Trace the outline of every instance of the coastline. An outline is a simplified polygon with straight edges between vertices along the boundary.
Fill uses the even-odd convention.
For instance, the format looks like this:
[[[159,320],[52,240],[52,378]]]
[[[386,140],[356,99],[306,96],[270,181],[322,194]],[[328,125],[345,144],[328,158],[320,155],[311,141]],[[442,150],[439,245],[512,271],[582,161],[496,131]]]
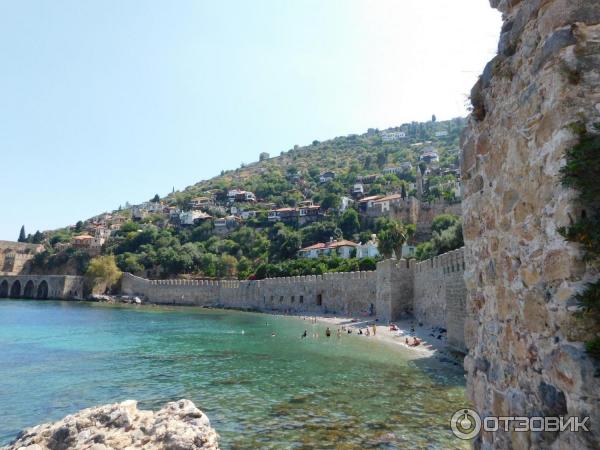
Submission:
[[[402,319],[393,322],[397,327],[398,331],[390,331],[389,326],[382,325],[373,318],[357,318],[334,315],[316,315],[308,313],[281,313],[281,311],[248,309],[214,306],[175,305],[145,302],[136,296],[122,296],[98,295],[90,298],[75,300],[80,302],[135,307],[197,308],[219,310],[231,310],[264,314],[272,316],[289,317],[309,323],[313,320],[331,328],[332,336],[336,334],[338,329],[346,328],[342,333],[347,334],[347,328],[352,330],[352,336],[359,337],[358,333],[359,329],[363,329],[363,334],[369,327],[370,335],[360,334],[360,338],[369,339],[396,347],[405,351],[410,354],[412,359],[435,358],[442,362],[448,363],[458,366],[462,366],[462,354],[449,348],[447,344],[447,334],[434,327],[428,327],[413,318]],[[406,344],[406,338],[416,337],[422,341],[419,346],[411,346]],[[373,326],[377,328],[374,336],[373,332]]]

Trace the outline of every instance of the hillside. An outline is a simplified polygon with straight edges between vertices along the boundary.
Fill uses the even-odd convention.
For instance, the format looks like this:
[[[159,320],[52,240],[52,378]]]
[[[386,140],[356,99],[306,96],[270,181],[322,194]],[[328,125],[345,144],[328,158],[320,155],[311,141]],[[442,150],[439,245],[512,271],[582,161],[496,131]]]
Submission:
[[[460,187],[458,179],[458,142],[465,120],[458,118],[450,121],[405,124],[399,127],[382,131],[371,129],[361,135],[350,135],[291,149],[273,157],[261,153],[259,161],[221,174],[161,198],[157,195],[141,205],[131,205],[81,221],[72,226],[29,236],[26,241],[44,243],[46,250],[35,257],[33,271],[40,273],[82,273],[87,270],[90,259],[102,255],[114,255],[120,270],[151,277],[191,276],[204,278],[221,277],[247,278],[373,269],[377,259],[393,253],[422,258],[459,246],[463,242],[458,218],[445,213],[456,213],[460,206]]]

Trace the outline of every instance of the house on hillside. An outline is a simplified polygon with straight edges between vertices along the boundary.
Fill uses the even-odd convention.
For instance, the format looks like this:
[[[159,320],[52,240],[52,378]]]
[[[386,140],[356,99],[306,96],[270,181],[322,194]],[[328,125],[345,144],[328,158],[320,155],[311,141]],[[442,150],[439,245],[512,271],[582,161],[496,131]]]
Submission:
[[[336,254],[345,259],[351,258],[358,245],[354,242],[341,239],[343,240],[332,240],[327,243],[319,243],[300,249],[297,256],[304,258],[317,258],[321,256],[326,256]]]
[[[371,196],[365,197],[358,201],[359,212],[364,213],[366,213],[368,209],[372,207],[373,202],[383,197],[382,195],[374,195],[376,196]]]
[[[439,131],[435,132],[435,137],[443,137],[448,136],[448,131]]]
[[[186,211],[180,212],[179,217],[179,225],[186,226],[197,225],[207,220],[211,220],[212,216],[204,212],[195,210]]]
[[[375,258],[380,255],[378,248],[378,242],[376,234],[372,234],[370,240],[364,243],[360,243],[357,247],[357,251],[356,256],[358,258],[364,258],[368,257]]]
[[[192,199],[189,203],[190,208],[191,208],[195,210],[206,209],[211,206],[214,205],[214,200],[212,197],[202,196],[200,197],[196,197]]]
[[[352,194],[355,197],[362,197],[364,194],[364,185],[361,183],[356,183],[353,185]]]
[[[214,220],[214,232],[217,234],[224,235],[229,233],[240,227],[241,218],[231,215],[222,218],[218,218]]]
[[[392,205],[401,203],[403,199],[402,198],[400,193],[395,194],[387,195],[386,196],[376,200],[372,202],[371,208],[378,208],[380,213],[384,214],[390,211]]]
[[[336,177],[336,173],[332,171],[329,171],[322,173],[319,178],[320,183],[324,183],[329,182],[335,179]]]
[[[385,131],[381,133],[382,142],[386,142],[397,141],[406,138],[406,133],[401,131]]]
[[[423,161],[427,163],[438,162],[439,162],[439,156],[437,152],[431,147],[427,147],[423,152],[420,157],[420,161]]]
[[[83,235],[74,236],[71,241],[72,247],[76,249],[88,249],[91,247],[94,240],[94,237],[88,234],[81,234]]]
[[[132,218],[133,221],[140,221],[144,219],[148,214],[148,210],[143,207],[144,206],[138,205],[134,205],[136,206],[132,206],[131,210]]]
[[[274,209],[268,212],[268,221],[273,222],[281,221],[286,222],[290,222],[296,220],[298,216],[298,210],[295,208],[286,207],[282,208]]]
[[[320,205],[314,205],[311,200],[310,205],[299,207],[298,210],[298,216],[299,224],[302,225],[313,222],[318,220],[322,214],[321,210]]]
[[[227,195],[228,200],[230,203],[237,202],[256,202],[256,197],[254,193],[249,191],[235,189],[229,191]]]
[[[354,204],[354,200],[351,198],[346,196],[342,196],[340,200],[340,212],[344,212],[345,211],[351,206]]]

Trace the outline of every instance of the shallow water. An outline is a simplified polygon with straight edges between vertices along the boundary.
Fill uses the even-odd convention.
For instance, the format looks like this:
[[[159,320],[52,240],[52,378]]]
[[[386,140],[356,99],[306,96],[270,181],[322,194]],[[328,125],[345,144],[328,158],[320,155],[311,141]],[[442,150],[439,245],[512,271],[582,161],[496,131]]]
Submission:
[[[0,445],[8,443],[24,427],[57,419],[83,408],[133,398],[144,408],[155,409],[172,399],[189,398],[208,415],[221,437],[222,447],[226,449],[323,449],[406,448],[440,449],[469,447],[452,436],[447,423],[453,412],[466,404],[462,370],[434,359],[412,360],[406,350],[358,336],[325,337],[325,324],[314,325],[301,319],[231,311],[188,308],[137,307],[68,302],[0,300]],[[303,330],[320,332],[320,339],[299,339]]]

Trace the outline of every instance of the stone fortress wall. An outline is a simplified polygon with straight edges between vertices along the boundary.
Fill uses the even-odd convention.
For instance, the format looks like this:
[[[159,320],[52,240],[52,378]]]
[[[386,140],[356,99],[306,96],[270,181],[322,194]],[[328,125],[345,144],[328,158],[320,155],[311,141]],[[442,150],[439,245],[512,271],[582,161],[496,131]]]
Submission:
[[[476,449],[517,449],[600,448],[600,378],[594,376],[598,366],[586,351],[584,343],[600,333],[596,322],[576,315],[578,307],[575,295],[599,277],[598,269],[584,261],[581,247],[562,238],[558,230],[582,214],[577,192],[562,186],[560,170],[565,163],[565,153],[580,141],[572,124],[579,124],[593,133],[593,124],[600,122],[600,2],[596,0],[489,0],[504,16],[497,56],[489,62],[471,93],[473,109],[462,143],[463,226],[466,252],[467,317],[465,331],[469,352],[465,360],[468,393],[476,410],[483,415],[506,416],[591,416],[591,432],[524,432],[502,431],[481,434],[474,443]]]
[[[40,244],[33,244],[0,240],[0,274],[10,275],[14,275],[22,273],[28,273],[29,269],[29,264],[36,253],[43,251],[44,247]]]
[[[362,318],[378,318],[383,324],[403,318],[412,316],[425,325],[447,328],[449,344],[460,351],[464,350],[465,287],[462,280],[464,267],[463,248],[418,264],[413,260],[386,260],[378,263],[376,271],[326,274],[322,275],[287,277],[249,281],[225,280],[149,280],[125,273],[121,283],[123,294],[143,296],[150,303],[163,304],[206,306],[313,314],[332,314]]]

